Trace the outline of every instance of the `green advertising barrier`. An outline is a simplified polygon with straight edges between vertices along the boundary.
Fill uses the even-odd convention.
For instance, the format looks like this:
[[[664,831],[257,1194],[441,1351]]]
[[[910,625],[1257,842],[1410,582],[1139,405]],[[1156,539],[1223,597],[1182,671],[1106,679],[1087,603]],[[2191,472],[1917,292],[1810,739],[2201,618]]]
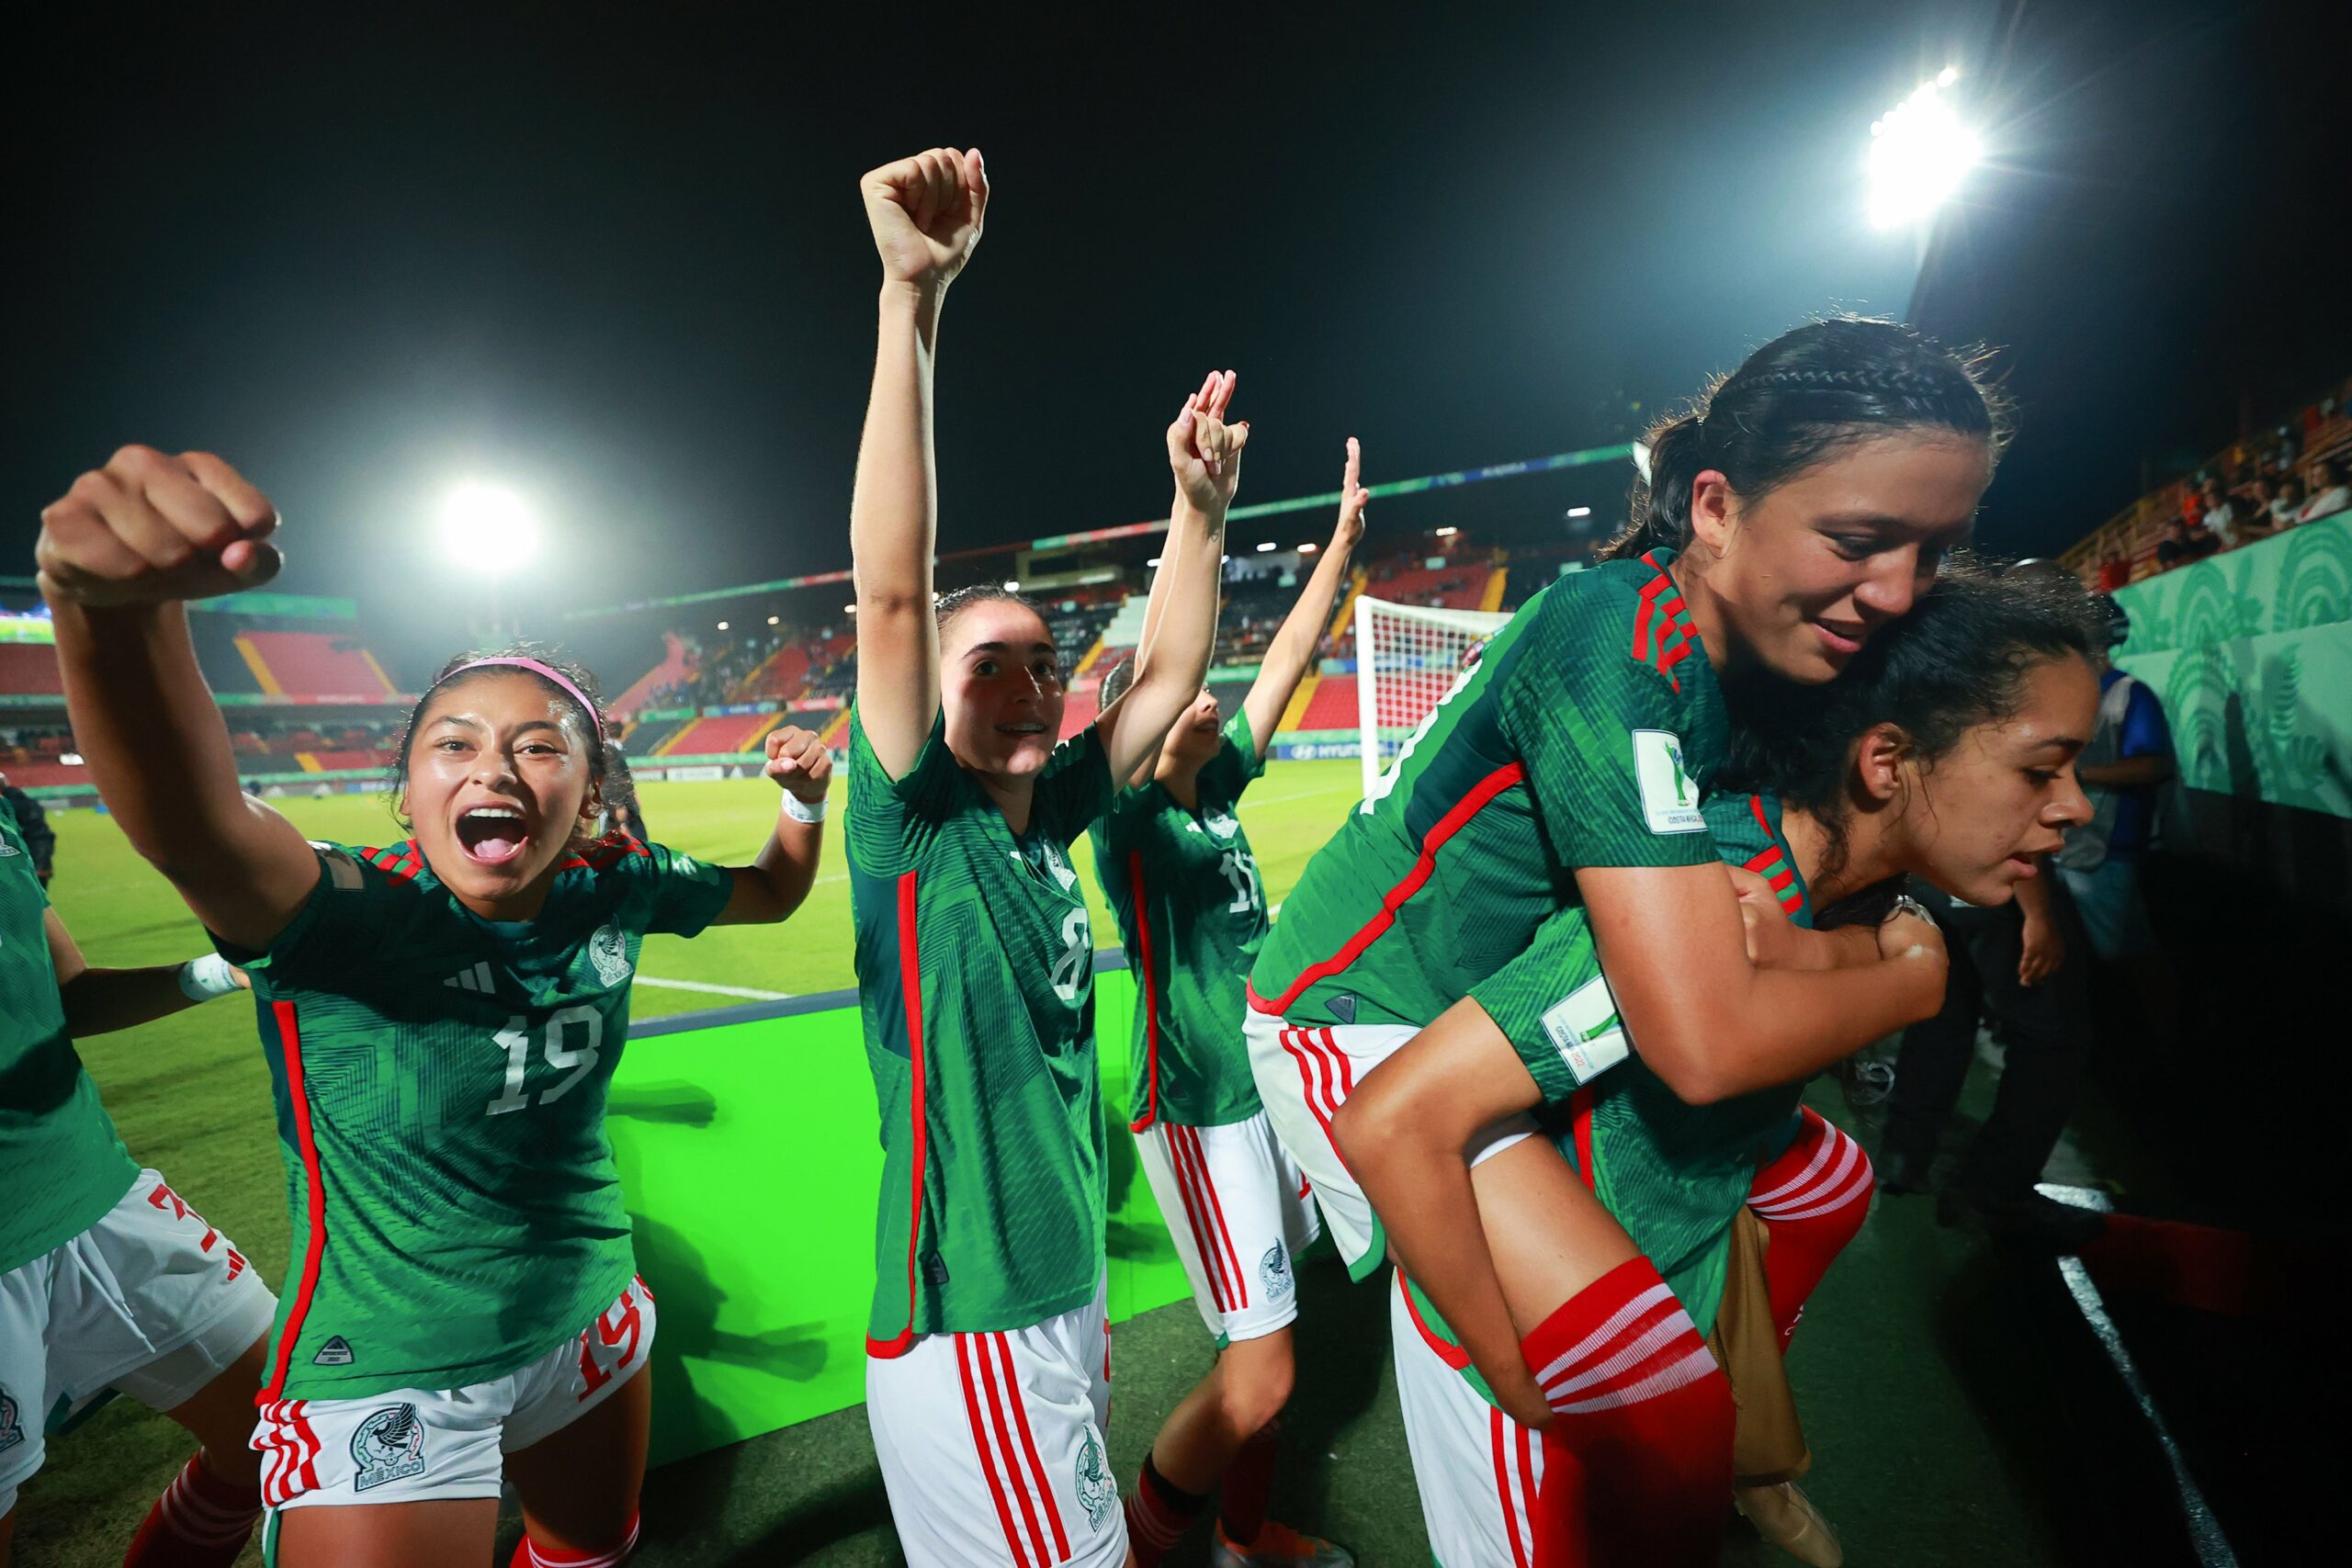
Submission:
[[[631,1212],[639,1266],[658,1303],[651,1461],[662,1464],[864,1402],[864,1340],[874,1279],[874,1224],[883,1155],[854,1000],[792,1016],[718,1022],[755,1009],[727,1009],[698,1028],[692,1013],[638,1025],[611,1084],[606,1122]],[[1185,1298],[1190,1289],[1136,1159],[1125,1116],[1134,983],[1124,968],[1096,974],[1096,1029],[1109,1138],[1109,1281],[1113,1322]]]
[[[2283,536],[2170,571],[2115,593],[2132,618],[2132,638],[2117,651],[2116,663],[2147,684],[2161,700],[2173,737],[2180,780],[2188,786],[2352,818],[2352,513],[2297,527]]]

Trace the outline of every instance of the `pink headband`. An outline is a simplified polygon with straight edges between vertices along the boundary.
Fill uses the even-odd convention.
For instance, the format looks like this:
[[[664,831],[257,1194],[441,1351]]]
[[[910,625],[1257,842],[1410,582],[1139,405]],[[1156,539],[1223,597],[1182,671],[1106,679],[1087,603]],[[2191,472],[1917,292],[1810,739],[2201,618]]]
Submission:
[[[493,657],[472,661],[449,671],[434,683],[435,688],[466,672],[488,667],[512,667],[527,671],[550,682],[578,703],[590,718],[600,743],[605,739],[605,727],[595,706],[573,682],[558,670],[537,660],[522,657]]]

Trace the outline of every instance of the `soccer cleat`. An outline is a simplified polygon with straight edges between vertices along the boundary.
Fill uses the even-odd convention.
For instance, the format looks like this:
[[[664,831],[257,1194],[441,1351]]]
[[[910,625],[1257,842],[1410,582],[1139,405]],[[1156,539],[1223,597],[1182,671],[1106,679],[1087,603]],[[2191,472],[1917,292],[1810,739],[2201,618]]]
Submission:
[[[1734,1488],[1735,1506],[1764,1540],[1792,1556],[1816,1568],[1838,1568],[1843,1562],[1842,1549],[1832,1527],[1810,1499],[1793,1482]]]
[[[1214,1568],[1353,1568],[1353,1555],[1328,1540],[1303,1535],[1284,1525],[1270,1520],[1262,1525],[1252,1543],[1246,1550],[1230,1540],[1220,1519],[1216,1531],[1211,1558]]]

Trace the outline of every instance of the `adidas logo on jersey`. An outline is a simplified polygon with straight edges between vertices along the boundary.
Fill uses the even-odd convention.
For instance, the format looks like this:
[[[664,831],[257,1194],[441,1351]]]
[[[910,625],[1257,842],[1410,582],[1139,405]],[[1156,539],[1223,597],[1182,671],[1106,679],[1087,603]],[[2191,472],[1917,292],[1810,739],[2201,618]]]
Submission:
[[[1357,1010],[1356,998],[1351,994],[1340,994],[1329,998],[1326,1004],[1329,1011],[1344,1025],[1353,1025]]]
[[[345,1338],[338,1334],[330,1337],[321,1348],[313,1359],[313,1365],[339,1367],[352,1365],[356,1359],[355,1353]]]
[[[485,960],[444,980],[445,987],[485,994],[494,993],[495,986],[491,968]]]

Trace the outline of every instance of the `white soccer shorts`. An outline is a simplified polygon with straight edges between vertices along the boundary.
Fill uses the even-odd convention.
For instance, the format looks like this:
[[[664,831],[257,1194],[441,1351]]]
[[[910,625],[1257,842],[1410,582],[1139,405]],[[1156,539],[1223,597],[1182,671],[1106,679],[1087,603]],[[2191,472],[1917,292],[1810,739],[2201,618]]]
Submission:
[[[1091,1303],[1028,1328],[982,1333],[941,1333],[921,1337],[899,1357],[867,1359],[867,1415],[902,1552],[910,1568],[1118,1568],[1128,1548],[1118,1481],[1110,1472],[1106,1441],[1111,1373],[1106,1276]]]
[[[264,1403],[250,1445],[261,1454],[263,1502],[272,1510],[321,1506],[354,1506],[500,1496],[503,1455],[530,1447],[582,1417],[607,1399],[646,1366],[658,1322],[652,1295],[639,1277],[574,1338],[501,1378],[449,1390],[403,1389],[364,1397],[279,1400]]]
[[[1205,1323],[1219,1345],[1264,1337],[1296,1320],[1295,1259],[1320,1233],[1306,1178],[1275,1137],[1262,1110],[1243,1122],[1197,1128],[1157,1122],[1136,1136],[1139,1157]]]
[[[1309,1181],[1325,1226],[1353,1280],[1363,1280],[1384,1262],[1388,1244],[1377,1218],[1332,1138],[1329,1122],[1358,1083],[1420,1031],[1408,1025],[1293,1026],[1280,1017],[1247,1008],[1244,1027],[1253,1075],[1273,1134]],[[1519,1114],[1498,1123],[1472,1142],[1468,1162],[1475,1167],[1536,1131],[1532,1118]]]
[[[0,1276],[0,1516],[13,1506],[18,1488],[42,1463],[44,1425],[52,1409],[84,1405],[112,1388],[158,1411],[168,1411],[194,1397],[268,1331],[277,1300],[232,1243],[203,1220],[152,1169],[143,1169],[124,1196],[90,1228],[59,1247]]]
[[[1419,1322],[1398,1272],[1390,1290],[1393,1357],[1408,1446],[1432,1556],[1444,1568],[1525,1568],[1534,1558],[1532,1516],[1544,1465],[1541,1438],[1486,1401],[1460,1371],[1467,1357],[1427,1333]]]

